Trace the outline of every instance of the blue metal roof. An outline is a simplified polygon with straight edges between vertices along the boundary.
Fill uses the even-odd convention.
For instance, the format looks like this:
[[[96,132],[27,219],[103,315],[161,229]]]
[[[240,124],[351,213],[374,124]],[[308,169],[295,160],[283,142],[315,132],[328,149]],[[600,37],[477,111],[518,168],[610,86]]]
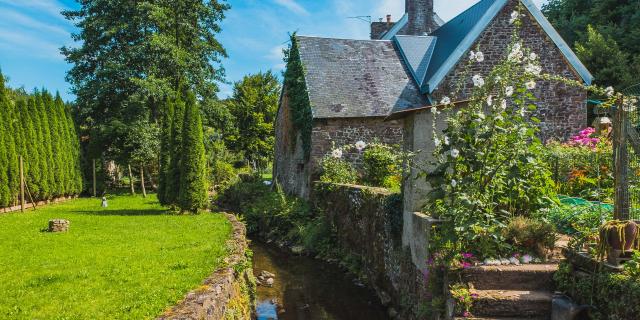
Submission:
[[[412,75],[419,87],[422,87],[425,80],[427,71],[436,45],[437,39],[436,37],[426,36],[410,36],[398,35],[393,38]]]
[[[409,18],[407,13],[405,13],[401,19],[393,25],[393,27],[389,30],[382,36],[381,40],[391,40],[408,22]]]

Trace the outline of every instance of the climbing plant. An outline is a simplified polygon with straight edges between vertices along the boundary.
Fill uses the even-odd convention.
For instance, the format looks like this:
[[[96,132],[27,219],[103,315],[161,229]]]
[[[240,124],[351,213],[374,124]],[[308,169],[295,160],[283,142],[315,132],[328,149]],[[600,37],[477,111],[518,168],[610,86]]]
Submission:
[[[284,88],[288,101],[291,112],[294,132],[293,137],[300,133],[302,145],[305,154],[305,158],[309,158],[311,149],[312,115],[311,107],[305,79],[305,71],[300,56],[296,33],[291,34],[291,44],[289,48],[284,51],[287,68],[284,75]],[[295,144],[297,139],[293,138],[291,142]]]

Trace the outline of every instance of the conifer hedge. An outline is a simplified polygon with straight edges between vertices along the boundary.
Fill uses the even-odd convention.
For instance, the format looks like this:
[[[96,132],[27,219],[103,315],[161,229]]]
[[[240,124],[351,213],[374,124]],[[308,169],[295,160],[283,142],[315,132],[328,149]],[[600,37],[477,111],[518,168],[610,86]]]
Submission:
[[[19,197],[19,156],[24,157],[25,180],[29,192],[34,201],[53,199],[57,197],[80,194],[82,187],[82,178],[80,168],[80,146],[75,126],[68,107],[57,94],[55,98],[48,91],[36,92],[29,95],[19,91],[15,91],[5,87],[5,79],[0,72],[0,208],[16,205]]]

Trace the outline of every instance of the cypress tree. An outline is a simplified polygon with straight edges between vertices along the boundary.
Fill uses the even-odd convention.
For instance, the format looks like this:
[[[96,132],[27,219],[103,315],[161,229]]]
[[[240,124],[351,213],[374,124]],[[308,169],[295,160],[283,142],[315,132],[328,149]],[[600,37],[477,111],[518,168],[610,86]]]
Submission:
[[[207,206],[207,181],[205,149],[203,138],[203,129],[200,111],[196,103],[195,95],[190,92],[187,95],[182,138],[182,144],[183,148],[181,166],[180,181],[179,204],[182,211],[189,211],[194,212]]]
[[[49,111],[52,145],[52,151],[54,155],[54,159],[53,166],[55,183],[53,188],[55,196],[60,196],[64,194],[64,182],[65,176],[63,170],[64,166],[62,156],[61,156],[64,151],[62,142],[63,138],[61,135],[60,124],[60,119],[58,110],[60,101],[56,98]]]
[[[9,180],[9,159],[8,159],[6,142],[4,136],[12,133],[5,131],[5,124],[1,122],[0,127],[0,208],[9,206],[11,201],[10,199]],[[8,116],[8,99],[5,90],[3,73],[0,73],[0,118],[3,122],[7,122]]]
[[[171,155],[171,142],[172,122],[174,115],[174,105],[173,101],[167,101],[165,104],[165,108],[162,121],[161,135],[160,166],[158,192],[158,198],[161,204],[168,205],[166,197],[166,192],[168,180]]]
[[[12,96],[10,95],[11,91],[7,88],[5,91],[6,102],[5,107],[5,113],[8,119],[1,124],[4,125],[5,132],[12,134],[6,134],[3,139],[6,150],[8,169],[8,185],[10,200],[9,205],[15,204],[19,190],[19,172],[18,153],[21,134],[19,124],[19,116],[16,110],[16,106]]]
[[[41,101],[38,112],[39,112],[41,123],[43,152],[41,155],[46,167],[46,172],[43,173],[43,190],[45,186],[44,182],[46,181],[47,193],[47,198],[51,198],[54,193],[55,182],[54,171],[54,156],[52,146],[50,118],[50,108],[53,103],[53,99],[50,93],[46,91],[43,91]]]
[[[79,139],[73,118],[71,114],[70,106],[65,105],[65,113],[67,128],[67,138],[69,151],[70,185],[69,194],[79,194],[82,190],[82,177],[80,161],[80,148]]]
[[[40,180],[37,182],[40,192],[35,196],[39,199],[46,199],[50,197],[48,158],[47,150],[49,146],[45,140],[45,136],[46,126],[45,122],[46,116],[43,105],[44,103],[44,97],[46,94],[46,90],[41,92],[36,91],[33,96],[34,100],[34,108],[33,112],[34,122],[34,126],[36,137],[35,146],[37,150],[37,162]]]
[[[170,144],[171,148],[170,161],[166,182],[165,195],[165,203],[173,205],[179,200],[180,184],[181,164],[183,149],[182,135],[185,111],[185,105],[178,93],[174,106],[174,113],[171,128],[171,139]]]

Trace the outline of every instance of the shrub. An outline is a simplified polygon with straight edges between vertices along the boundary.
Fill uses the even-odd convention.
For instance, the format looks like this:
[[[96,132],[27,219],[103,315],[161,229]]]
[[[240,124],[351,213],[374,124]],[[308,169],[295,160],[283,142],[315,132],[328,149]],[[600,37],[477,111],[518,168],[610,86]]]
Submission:
[[[363,178],[363,182],[367,185],[392,189],[399,189],[401,178],[401,159],[398,155],[399,153],[393,148],[386,145],[374,144],[367,147],[363,155],[363,167],[364,171]]]
[[[553,226],[551,224],[539,219],[524,217],[516,217],[509,222],[503,233],[505,239],[512,245],[520,251],[534,253],[539,256],[543,257],[546,253],[555,248],[555,244],[558,238]]]
[[[324,182],[347,184],[356,184],[358,181],[358,175],[356,169],[352,165],[352,164],[345,160],[340,157],[326,156],[322,161],[321,165],[322,169],[320,180]]]
[[[603,319],[636,319],[640,311],[640,278],[632,273],[627,272],[617,273],[597,272],[590,276],[576,276],[575,271],[569,262],[563,262],[554,276],[557,285],[557,289],[571,296],[577,303],[591,305],[595,308],[591,312],[591,318],[596,320]]]

